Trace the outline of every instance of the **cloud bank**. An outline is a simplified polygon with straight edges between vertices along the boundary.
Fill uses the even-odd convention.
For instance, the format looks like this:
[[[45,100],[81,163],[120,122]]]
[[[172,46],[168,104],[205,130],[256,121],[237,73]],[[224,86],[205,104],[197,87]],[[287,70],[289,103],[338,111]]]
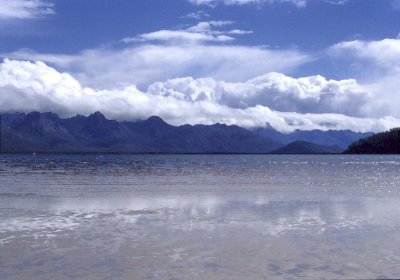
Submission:
[[[110,88],[133,85],[146,85],[159,81],[186,76],[201,77],[212,77],[218,80],[231,81],[242,81],[271,71],[288,72],[310,60],[310,57],[296,50],[272,50],[265,48],[234,45],[229,45],[177,44],[146,44],[132,45],[117,50],[106,48],[87,50],[75,55],[42,54],[27,50],[23,50],[3,55],[12,59],[25,59],[42,61],[52,65],[64,71],[71,72],[84,84],[95,88]]]
[[[196,79],[190,78],[180,78],[152,84],[147,91],[150,93],[173,97],[177,99],[191,102],[206,101],[214,102],[220,104],[233,108],[239,108],[243,109],[259,105],[268,107],[276,111],[306,113],[335,113],[356,116],[364,116],[363,110],[363,106],[368,103],[371,97],[368,92],[353,79],[337,81],[335,80],[328,80],[319,75],[315,76],[299,78],[292,78],[280,73],[273,72],[249,80],[244,82],[230,83],[222,81],[217,81],[211,78]]]
[[[264,126],[268,124],[281,131],[291,131],[295,129],[351,129],[355,131],[379,131],[400,125],[400,120],[391,117],[379,118],[366,118],[352,117],[336,113],[325,113],[319,114],[275,111],[264,105],[255,105],[249,102],[252,98],[251,94],[242,98],[235,91],[237,85],[223,82],[198,80],[193,79],[168,81],[164,84],[158,83],[150,86],[147,92],[140,91],[135,86],[131,86],[118,89],[98,90],[82,86],[77,80],[67,73],[61,73],[41,62],[32,63],[27,61],[5,60],[0,66],[0,112],[27,111],[51,111],[64,116],[69,116],[77,114],[89,114],[98,110],[104,112],[108,117],[123,120],[144,119],[152,115],[158,115],[173,124],[210,124],[218,122],[229,124],[236,124],[247,128]],[[358,88],[353,81],[327,81],[319,77],[311,77],[297,80],[272,73],[266,76],[250,80],[241,86],[248,87],[256,87],[268,84],[277,85],[280,78],[284,81],[288,79],[298,87],[300,83],[305,88],[341,86],[346,90]],[[285,91],[290,91],[293,84],[281,83],[281,93],[273,92],[272,96],[277,96]],[[225,95],[219,95],[218,85],[225,88]],[[193,83],[203,90],[191,91],[187,89],[194,88]],[[300,89],[293,98],[302,98],[302,93]],[[210,89],[208,97],[203,82]],[[174,92],[168,92],[162,89],[174,88]],[[259,94],[254,90],[256,98],[261,98]],[[177,84],[184,88],[179,90]],[[275,85],[271,88],[280,88]],[[333,106],[330,110],[335,111]]]

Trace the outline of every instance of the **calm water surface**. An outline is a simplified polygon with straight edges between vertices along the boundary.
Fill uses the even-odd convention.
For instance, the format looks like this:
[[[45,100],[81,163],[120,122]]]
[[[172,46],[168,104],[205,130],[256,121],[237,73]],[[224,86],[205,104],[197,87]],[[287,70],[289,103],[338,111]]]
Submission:
[[[4,155],[0,156],[0,279],[293,279],[300,278],[309,279],[400,278],[400,156],[337,156],[225,155]]]

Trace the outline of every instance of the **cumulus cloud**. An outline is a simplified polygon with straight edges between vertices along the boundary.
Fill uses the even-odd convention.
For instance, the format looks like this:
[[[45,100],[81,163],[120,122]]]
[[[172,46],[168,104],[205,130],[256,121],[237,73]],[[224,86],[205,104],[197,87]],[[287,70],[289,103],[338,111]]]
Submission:
[[[20,111],[29,112],[34,110],[41,111],[51,111],[64,116],[70,116],[76,114],[88,114],[98,110],[102,111],[110,118],[130,120],[147,118],[152,115],[159,115],[169,122],[175,124],[189,123],[194,124],[210,124],[218,122],[229,124],[235,124],[245,127],[257,127],[264,126],[268,123],[280,131],[290,131],[294,129],[351,129],[357,131],[379,131],[400,125],[400,120],[388,117],[379,119],[350,117],[340,114],[305,114],[294,112],[281,112],[272,110],[266,106],[260,105],[241,107],[233,107],[211,98],[206,99],[190,100],[155,90],[156,86],[151,86],[147,92],[140,91],[135,86],[131,86],[118,89],[98,90],[82,86],[77,80],[67,73],[61,73],[41,62],[32,63],[27,61],[5,60],[0,66],[0,112]]]
[[[365,82],[374,98],[373,106],[369,106],[366,110],[369,110],[369,115],[373,116],[386,114],[396,116],[400,115],[397,105],[400,101],[399,83],[400,79],[400,39],[384,39],[376,41],[365,41],[357,40],[338,43],[329,49],[330,54],[335,56],[340,59],[344,58],[349,61],[354,66],[358,66],[359,72],[364,74],[366,78]]]
[[[328,80],[321,76],[315,76],[299,78],[292,78],[280,73],[270,73],[257,77],[244,82],[230,83],[209,78],[201,79],[185,78],[181,78],[155,83],[148,88],[149,93],[156,93],[192,102],[204,101],[205,100],[235,108],[244,108],[253,107],[259,105],[266,106],[277,111],[307,113],[337,113],[356,116],[364,116],[363,111],[363,107],[371,98],[368,92],[353,79],[337,81],[335,80]]]
[[[0,19],[29,19],[54,14],[53,4],[47,1],[39,0],[0,0]]]

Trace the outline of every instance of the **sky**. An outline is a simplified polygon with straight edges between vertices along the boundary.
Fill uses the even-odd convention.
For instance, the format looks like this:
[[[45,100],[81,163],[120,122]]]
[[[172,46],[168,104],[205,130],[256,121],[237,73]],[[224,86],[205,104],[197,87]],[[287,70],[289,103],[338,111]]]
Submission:
[[[0,0],[0,113],[10,112],[51,111],[65,117],[102,111],[108,118],[122,120],[136,120],[158,115],[173,125],[226,123],[251,128],[270,126],[282,131],[321,129],[350,129],[356,131],[381,131],[400,126],[400,86],[400,0]]]

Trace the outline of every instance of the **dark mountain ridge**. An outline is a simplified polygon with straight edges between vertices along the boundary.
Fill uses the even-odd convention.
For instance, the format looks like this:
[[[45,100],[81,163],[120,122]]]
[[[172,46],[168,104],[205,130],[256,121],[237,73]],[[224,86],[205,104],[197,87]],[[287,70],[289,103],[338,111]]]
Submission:
[[[64,119],[53,113],[43,113],[33,112],[28,114],[20,113],[10,113],[1,115],[1,136],[0,151],[12,153],[17,152],[97,153],[265,153],[278,152],[282,148],[281,153],[339,153],[347,148],[346,144],[353,139],[357,140],[371,134],[366,134],[349,131],[296,131],[290,134],[283,134],[271,128],[263,128],[255,130],[248,130],[235,125],[216,124],[210,125],[190,125],[174,126],[167,123],[159,117],[155,116],[136,122],[109,120],[101,112],[96,112],[88,116],[79,115]],[[341,134],[345,140],[340,141]]]
[[[236,126],[229,126],[221,124],[216,124],[208,126],[202,125],[171,126],[158,117],[151,117],[146,120],[134,122],[108,120],[103,114],[97,112],[86,117],[78,116],[66,119],[61,119],[56,114],[32,112],[28,114],[3,114],[1,122],[1,152],[57,152],[80,153],[84,152],[143,153],[266,153],[280,146],[280,144],[258,136],[243,128]]]
[[[365,139],[361,139],[349,146],[345,153],[352,154],[400,154],[400,128],[395,128],[386,132],[378,133]]]

